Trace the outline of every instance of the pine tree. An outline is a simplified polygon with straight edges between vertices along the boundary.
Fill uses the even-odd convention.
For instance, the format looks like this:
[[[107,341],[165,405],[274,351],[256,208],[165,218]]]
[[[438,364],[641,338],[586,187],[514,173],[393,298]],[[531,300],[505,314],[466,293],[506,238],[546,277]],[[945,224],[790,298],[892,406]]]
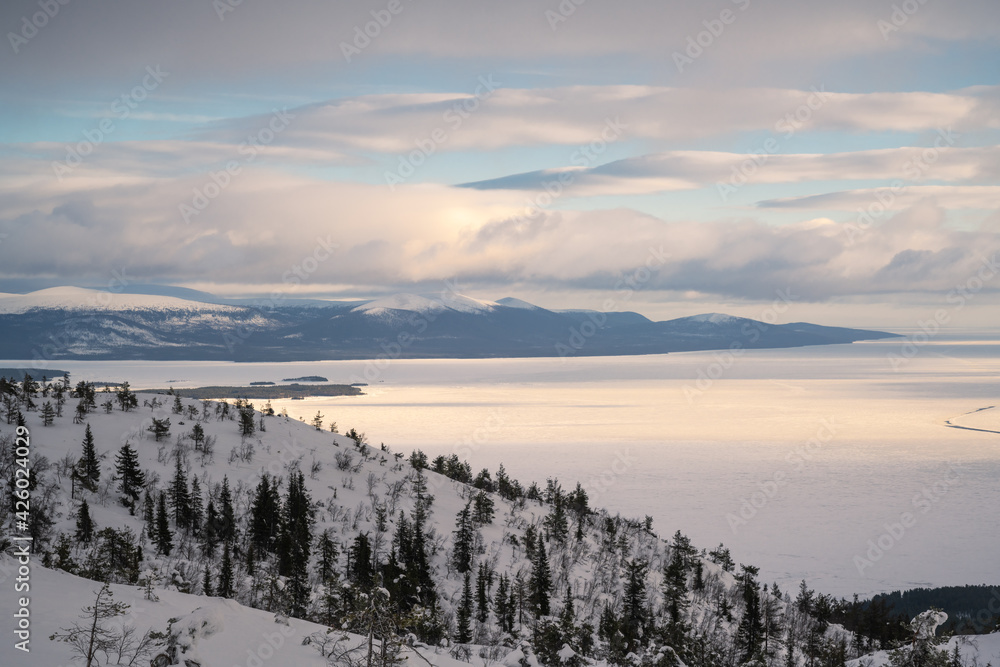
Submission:
[[[129,508],[131,514],[135,514],[135,504],[146,481],[145,474],[139,466],[137,453],[131,446],[127,440],[116,455],[116,472],[119,479],[119,490],[123,494],[122,501],[125,506]]]
[[[101,473],[99,460],[97,456],[93,435],[89,424],[86,425],[84,440],[82,444],[83,452],[78,464],[78,477],[81,481],[84,487],[91,491],[96,491],[100,478]]]
[[[181,415],[184,410],[183,404],[179,395],[175,394],[172,409],[173,414]]]
[[[175,465],[175,476],[168,490],[170,506],[175,524],[178,529],[189,529],[191,522],[191,507],[186,473],[183,468],[180,455],[177,455]]]
[[[475,529],[471,517],[471,503],[467,503],[461,512],[457,515],[453,556],[452,563],[456,571],[461,574],[467,573],[471,571],[472,562],[475,539]]]
[[[550,594],[552,587],[550,570],[543,540],[538,540],[532,562],[532,569],[528,585],[530,606],[533,614],[536,618],[550,615]]]
[[[206,436],[203,428],[200,423],[195,423],[192,429],[190,436],[196,451],[200,451],[205,443]]]
[[[239,425],[241,437],[246,438],[254,434],[256,426],[253,405],[244,401],[239,403],[237,407],[239,415]]]
[[[161,492],[159,495],[156,516],[156,537],[155,541],[158,548],[158,553],[169,556],[173,546],[172,538],[173,534],[170,529],[168,515],[166,507],[166,499],[165,494]]]
[[[472,640],[471,627],[471,622],[473,607],[470,572],[466,571],[464,577],[463,591],[457,612],[457,632],[455,642],[462,644],[469,644]]]
[[[217,595],[223,598],[232,598],[234,595],[234,578],[233,565],[230,550],[229,542],[224,542]]]
[[[95,528],[90,514],[88,502],[84,499],[81,504],[77,514],[75,536],[78,541],[87,544],[91,542]]]

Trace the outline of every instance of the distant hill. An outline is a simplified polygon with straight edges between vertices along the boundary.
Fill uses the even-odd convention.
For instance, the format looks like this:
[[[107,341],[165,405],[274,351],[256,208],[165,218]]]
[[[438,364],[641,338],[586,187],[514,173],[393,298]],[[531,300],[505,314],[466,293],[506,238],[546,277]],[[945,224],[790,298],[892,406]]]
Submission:
[[[366,302],[333,302],[314,300],[288,300],[262,304],[249,300],[226,299],[191,290],[144,288],[140,294],[113,294],[77,288],[54,288],[23,295],[0,295],[0,334],[6,357],[24,359],[298,361],[371,358],[467,358],[624,355],[739,348],[774,348],[846,343],[892,337],[891,333],[798,323],[778,325],[713,312],[656,323],[635,312],[603,312],[591,310],[548,310],[514,298],[487,301],[456,294],[434,297],[411,294],[398,294]]]

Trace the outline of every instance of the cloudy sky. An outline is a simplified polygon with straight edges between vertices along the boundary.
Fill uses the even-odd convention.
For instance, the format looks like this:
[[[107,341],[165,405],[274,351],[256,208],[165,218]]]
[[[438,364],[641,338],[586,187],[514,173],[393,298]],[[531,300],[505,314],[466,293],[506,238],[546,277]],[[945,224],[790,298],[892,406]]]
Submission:
[[[170,0],[7,0],[0,11],[0,292],[22,292],[59,285],[102,287],[123,275],[131,282],[179,285],[230,295],[286,294],[335,298],[369,297],[399,291],[434,293],[453,288],[481,298],[520,297],[548,307],[599,307],[607,301],[660,318],[717,310],[754,317],[782,293],[795,299],[785,319],[848,325],[912,326],[943,308],[957,325],[997,324],[1000,237],[1000,4],[995,1],[844,1],[485,0]]]

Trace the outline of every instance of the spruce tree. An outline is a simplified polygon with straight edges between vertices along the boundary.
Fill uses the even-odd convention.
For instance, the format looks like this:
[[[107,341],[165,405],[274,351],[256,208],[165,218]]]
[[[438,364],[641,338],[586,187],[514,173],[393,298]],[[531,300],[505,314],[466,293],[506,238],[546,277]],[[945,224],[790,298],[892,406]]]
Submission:
[[[457,516],[456,523],[457,528],[454,532],[455,537],[452,563],[456,571],[461,574],[467,573],[471,571],[472,562],[475,539],[475,529],[471,517],[471,503],[468,503]]]
[[[94,532],[94,526],[87,501],[84,498],[77,513],[75,538],[80,542],[87,544],[91,542]]]
[[[689,605],[686,574],[683,560],[684,556],[679,549],[674,548],[669,562],[664,571],[663,589],[664,605],[667,617],[667,624],[665,630],[665,641],[677,652],[683,655],[687,631],[686,614]]]
[[[347,575],[350,580],[364,591],[368,590],[372,587],[374,574],[372,563],[372,554],[368,533],[363,532],[358,534],[349,552]]]
[[[272,486],[269,476],[264,472],[257,486],[251,508],[250,524],[249,526],[251,543],[262,553],[269,553],[274,551],[278,535],[280,519],[280,500],[276,483]]]
[[[158,498],[156,517],[156,537],[155,541],[158,548],[158,553],[169,556],[173,546],[172,538],[173,534],[170,529],[169,524],[169,520],[166,505],[166,499],[165,494],[161,492]]]
[[[86,425],[84,440],[82,444],[83,452],[78,464],[78,476],[85,488],[93,492],[97,490],[101,472],[93,435],[89,424]]]
[[[312,537],[313,513],[309,496],[305,489],[304,476],[301,471],[294,471],[290,474],[288,489],[281,522],[282,533],[279,542],[279,574],[288,578],[289,607],[291,613],[299,618],[304,616],[311,591],[308,580],[308,565],[310,557]]]
[[[509,633],[513,632],[515,606],[511,597],[511,589],[509,579],[506,574],[501,574],[499,578],[494,600],[494,608],[497,621],[499,627],[502,632]]]
[[[46,401],[42,407],[41,414],[43,422],[43,426],[47,427],[53,424],[56,413],[50,401]]]
[[[232,598],[234,594],[234,574],[229,542],[224,542],[217,595],[223,598]]]
[[[489,608],[488,586],[489,574],[487,565],[484,563],[480,563],[478,569],[476,583],[476,618],[480,623],[484,623],[488,620]]]
[[[209,498],[205,516],[204,527],[202,531],[202,553],[205,557],[210,559],[214,557],[215,550],[220,539],[218,531],[219,523],[219,518],[215,509],[214,501]]]
[[[230,542],[235,538],[236,530],[236,523],[231,491],[229,485],[227,476],[224,476],[222,487],[219,497],[221,507],[219,508],[218,535],[220,540],[226,542]]]
[[[532,569],[528,584],[529,592],[529,601],[531,609],[535,617],[539,618],[550,614],[550,594],[552,587],[551,576],[543,540],[539,539],[535,549],[532,561]]]
[[[202,585],[203,590],[202,595],[209,597],[213,597],[213,592],[211,571],[208,563],[206,563],[203,576]]]
[[[175,475],[168,491],[170,505],[174,521],[178,529],[189,529],[191,522],[191,508],[187,477],[182,465],[181,457],[177,455],[175,465]]]
[[[466,571],[464,575],[464,582],[462,595],[457,612],[457,632],[455,642],[462,644],[467,644],[472,641],[471,626],[471,622],[473,607],[470,572]]]
[[[137,453],[131,446],[127,440],[116,455],[116,472],[119,479],[119,489],[122,494],[122,503],[129,508],[131,514],[135,514],[135,504],[145,484],[145,474],[139,466]]]
[[[189,495],[190,517],[190,527],[193,533],[197,536],[201,531],[204,520],[204,508],[201,490],[197,475],[193,475],[191,481],[191,486]]]
[[[621,630],[624,636],[626,652],[635,652],[643,644],[644,632],[647,622],[646,593],[646,581],[647,563],[640,559],[634,559],[626,564],[626,576],[623,605]]]
[[[317,545],[319,553],[317,568],[317,572],[321,582],[325,584],[331,580],[336,575],[336,571],[338,558],[338,551],[336,543],[331,539],[329,530],[324,530],[319,539]]]
[[[763,623],[759,588],[755,578],[759,570],[753,566],[741,565],[742,572],[739,578],[744,604],[744,614],[737,628],[737,644],[741,652],[741,662],[748,662],[756,656],[761,646],[763,631]]]

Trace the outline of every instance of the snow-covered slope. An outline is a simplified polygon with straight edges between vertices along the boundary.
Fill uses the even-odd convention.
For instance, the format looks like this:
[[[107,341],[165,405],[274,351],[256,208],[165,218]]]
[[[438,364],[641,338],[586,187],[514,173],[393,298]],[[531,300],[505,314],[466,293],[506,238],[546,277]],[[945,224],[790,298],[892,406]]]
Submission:
[[[183,311],[203,311],[234,312],[238,309],[232,306],[191,301],[171,296],[120,293],[73,287],[57,287],[37,291],[22,295],[0,294],[0,313],[5,314],[23,313],[33,309],[124,311],[135,310],[158,311],[176,310]]]
[[[664,582],[667,563],[688,552],[683,584],[689,608],[683,612],[688,629],[699,636],[703,649],[730,665],[737,648],[737,627],[746,607],[732,566],[702,550],[686,551],[681,533],[663,540],[647,522],[610,515],[596,507],[580,514],[566,511],[566,537],[555,537],[557,494],[567,494],[554,479],[535,495],[505,496],[426,470],[419,474],[404,454],[384,445],[376,447],[281,416],[254,414],[255,432],[242,437],[233,408],[226,418],[223,404],[181,399],[176,413],[172,396],[140,394],[137,409],[125,413],[111,400],[109,412],[99,408],[87,414],[84,423],[73,423],[75,398],[45,427],[39,410],[25,413],[37,486],[31,494],[32,511],[47,514],[53,523],[35,544],[30,610],[35,624],[33,665],[69,664],[69,646],[47,641],[47,634],[76,622],[80,609],[91,601],[98,584],[39,566],[42,559],[74,572],[108,556],[96,546],[59,538],[75,534],[81,503],[86,499],[96,532],[109,528],[130,532],[141,549],[140,578],[152,578],[159,601],[145,599],[138,580],[126,585],[122,572],[100,569],[101,576],[115,576],[115,597],[131,604],[135,613],[129,622],[141,629],[165,630],[169,618],[201,635],[192,651],[204,659],[202,666],[268,663],[260,648],[281,656],[277,665],[321,665],[315,643],[304,647],[303,641],[326,627],[294,618],[288,627],[275,622],[275,612],[286,609],[285,578],[277,576],[273,559],[258,553],[251,573],[246,554],[255,492],[263,474],[278,480],[283,495],[293,473],[301,470],[314,513],[313,540],[324,531],[340,546],[333,568],[348,577],[348,549],[364,534],[371,540],[373,562],[382,566],[396,556],[401,517],[414,517],[419,497],[430,497],[425,532],[426,555],[445,633],[455,639],[464,578],[454,568],[456,518],[480,495],[493,500],[493,516],[475,526],[472,579],[481,565],[494,575],[530,583],[534,567],[526,552],[529,533],[544,544],[551,577],[551,620],[559,615],[568,590],[576,624],[589,623],[595,632],[608,613],[621,617],[629,568],[639,563],[650,622],[660,629],[668,613]],[[154,547],[154,527],[144,519],[142,508],[133,515],[121,504],[114,469],[116,456],[126,442],[135,449],[152,498],[169,492],[179,460],[185,485],[197,479],[203,505],[211,499],[220,508],[223,479],[231,490],[236,520],[234,602],[201,595],[205,577],[216,586],[221,577],[219,555],[206,556],[201,538],[168,521],[174,532],[174,546],[167,556]],[[490,602],[485,621],[473,623],[469,658],[476,666],[500,663],[515,667],[519,656],[537,665],[529,647],[536,625],[529,615],[508,633],[498,631],[495,603]],[[793,664],[802,664],[805,636],[815,622],[797,610],[787,592],[777,595],[765,586],[759,597],[799,641]],[[82,455],[82,441],[87,428],[93,433],[101,476],[95,491],[72,484],[70,472]],[[316,620],[324,616],[324,590],[315,549],[308,563],[309,601],[301,617]],[[13,427],[0,421],[0,463],[11,465]],[[452,667],[448,646],[420,649],[433,665]],[[821,631],[821,642],[847,645],[851,636],[836,625]],[[611,648],[599,641],[583,664],[605,665]],[[0,642],[0,665],[19,664],[12,641]],[[171,435],[156,442],[149,427],[169,418]],[[775,664],[785,664],[783,643],[776,636],[770,650]],[[650,638],[649,660],[666,650],[659,634]],[[0,618],[12,619],[14,595],[4,595]],[[19,535],[7,506],[2,508],[6,534]],[[211,451],[194,446],[195,425],[204,432]],[[286,642],[277,648],[268,642],[287,627]],[[324,427],[338,417],[332,414],[317,416]],[[98,392],[98,407],[114,396]],[[413,665],[425,659],[404,651]],[[36,396],[37,407],[56,399]],[[272,584],[278,595],[264,594]]]
[[[378,299],[353,308],[351,312],[361,312],[376,317],[383,316],[390,311],[403,311],[424,314],[433,314],[448,310],[472,314],[486,313],[497,307],[497,303],[478,299],[458,294],[450,294],[441,299],[405,293],[400,293]]]

